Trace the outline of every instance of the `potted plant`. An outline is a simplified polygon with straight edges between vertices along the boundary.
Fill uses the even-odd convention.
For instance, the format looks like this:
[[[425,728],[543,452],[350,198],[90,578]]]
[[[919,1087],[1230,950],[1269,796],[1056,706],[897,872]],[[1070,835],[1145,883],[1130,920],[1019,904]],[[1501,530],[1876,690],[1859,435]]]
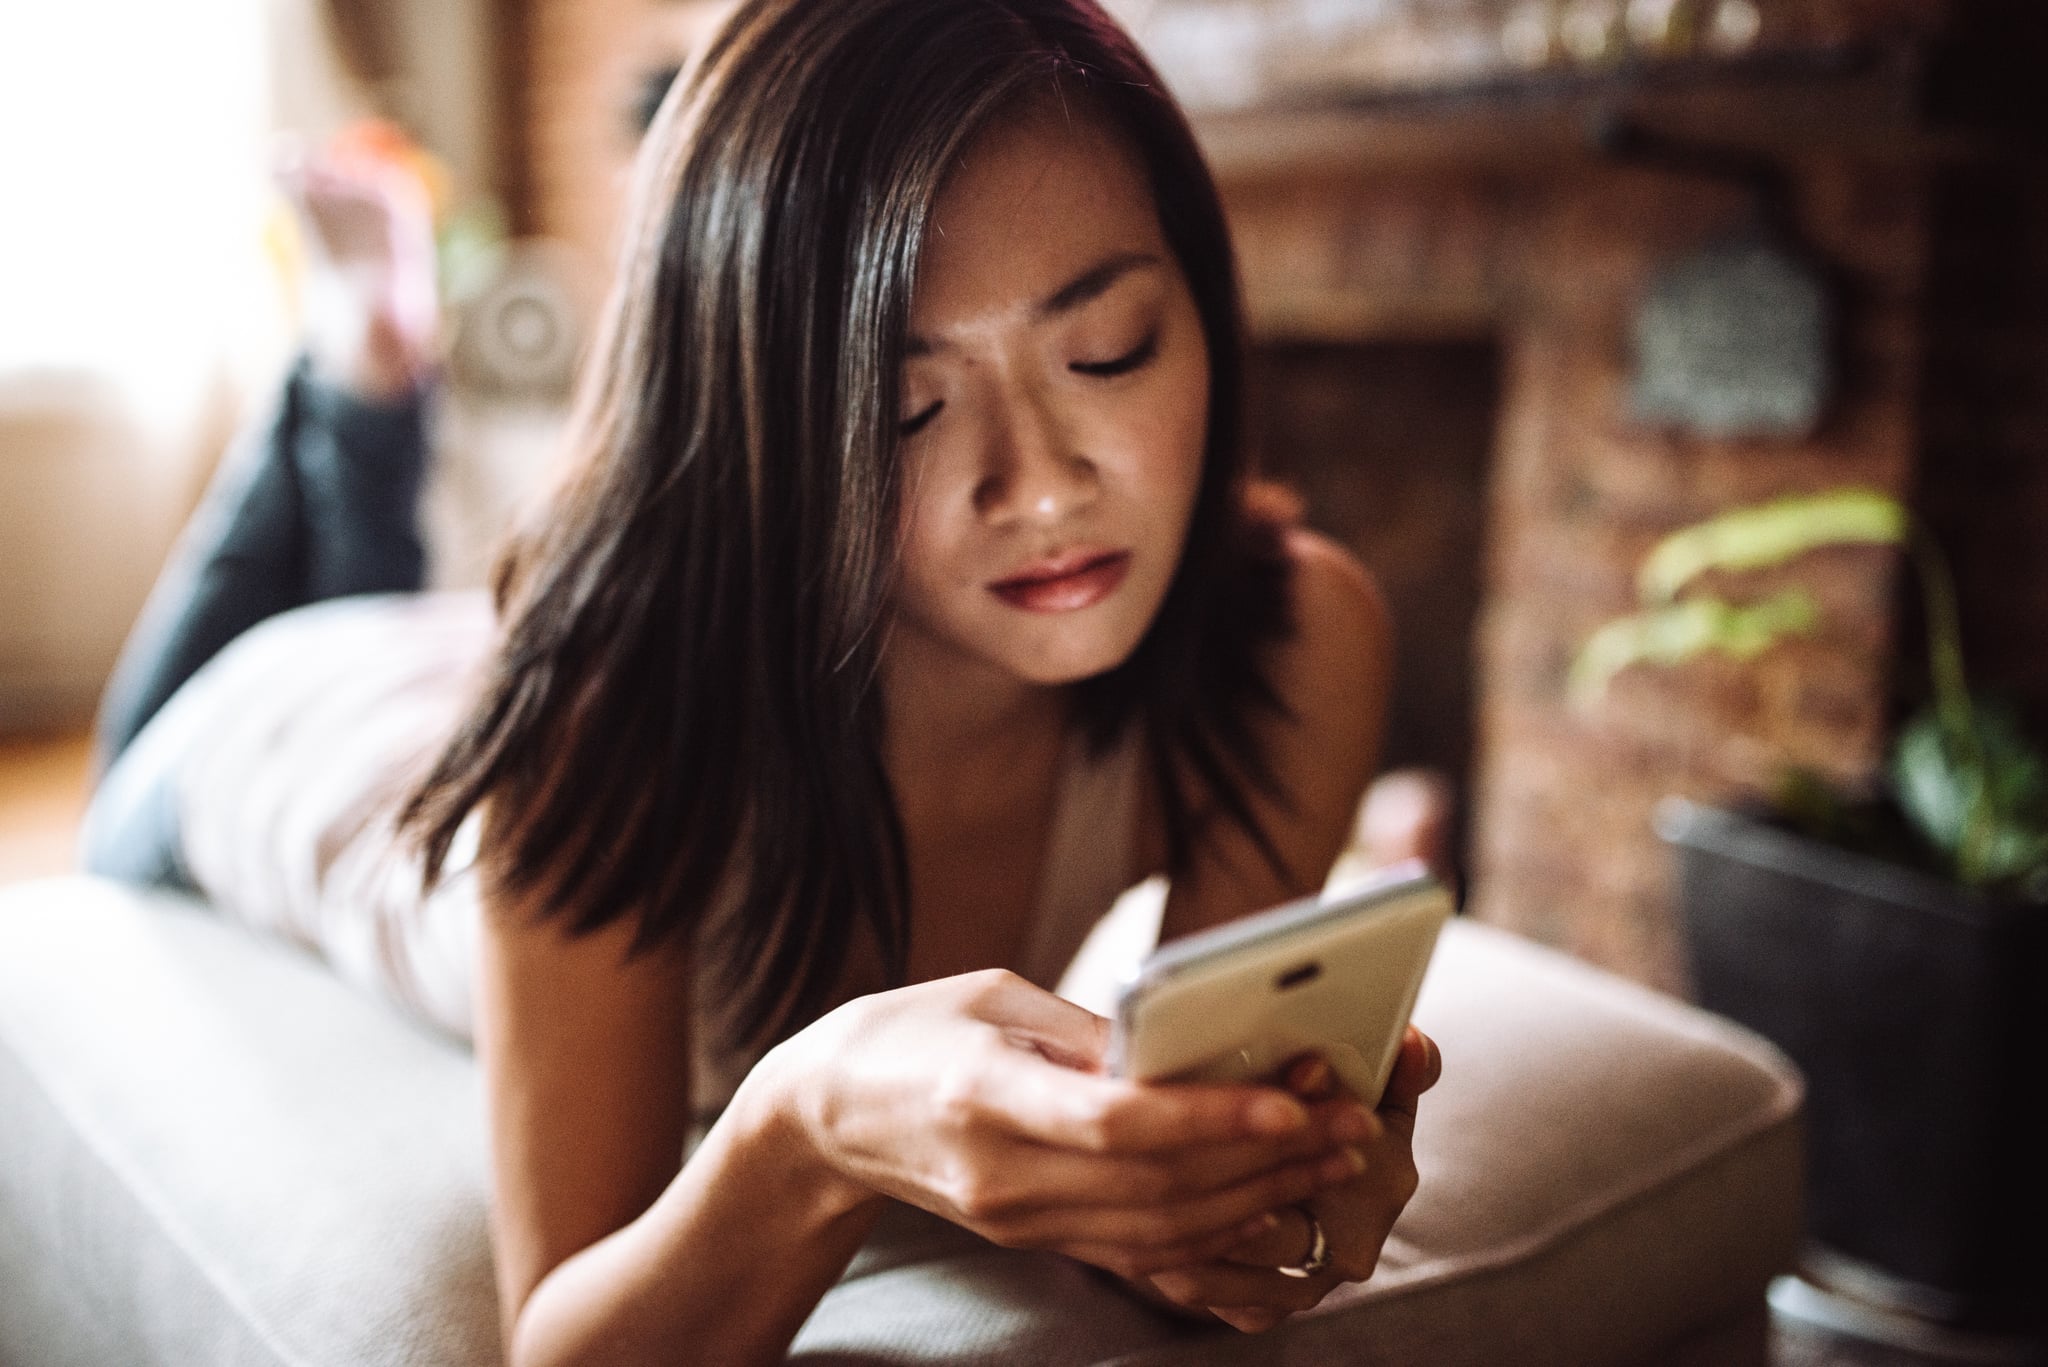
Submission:
[[[1747,602],[1696,591],[1709,570],[1721,585],[1834,544],[1898,545],[1916,568],[1927,625],[1931,699],[1896,732],[1883,777],[1866,791],[1842,792],[1812,774],[1789,772],[1764,804],[1734,812],[1673,800],[1659,808],[1658,829],[1675,850],[1678,902],[1695,993],[1702,1005],[1743,1022],[1783,1047],[1807,1074],[1809,1278],[1867,1301],[1958,1326],[2040,1332],[2048,1312],[2048,1155],[2040,1094],[2048,1076],[2048,768],[2011,710],[1974,695],[1966,683],[1952,582],[1938,547],[1896,500],[1867,490],[1839,490],[1736,510],[1671,535],[1654,548],[1641,567],[1642,610],[1602,626],[1583,645],[1571,678],[1575,703],[1593,709],[1616,673],[1644,662],[1671,667],[1710,649],[1749,659],[1819,622],[1814,600],[1797,587]]]

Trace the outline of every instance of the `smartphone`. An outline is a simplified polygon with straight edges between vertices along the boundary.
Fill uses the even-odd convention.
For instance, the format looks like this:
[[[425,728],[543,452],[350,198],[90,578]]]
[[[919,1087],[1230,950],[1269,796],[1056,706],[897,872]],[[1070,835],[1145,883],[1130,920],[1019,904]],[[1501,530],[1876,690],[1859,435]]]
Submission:
[[[1376,1105],[1388,1081],[1441,927],[1452,911],[1451,897],[1418,863],[1410,861],[1351,884],[1181,939],[1149,956],[1120,992],[1113,1027],[1110,1068],[1118,1075],[1143,1080],[1272,1081],[1293,1058],[1310,1051],[1324,1056],[1345,1088],[1369,1106]]]

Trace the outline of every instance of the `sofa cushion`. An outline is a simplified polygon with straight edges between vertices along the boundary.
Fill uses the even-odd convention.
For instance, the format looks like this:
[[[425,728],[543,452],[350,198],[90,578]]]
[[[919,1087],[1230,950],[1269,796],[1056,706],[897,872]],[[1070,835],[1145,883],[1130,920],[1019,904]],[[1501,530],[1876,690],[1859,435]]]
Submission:
[[[0,891],[0,1349],[0,1363],[485,1363],[499,1355],[485,1222],[485,1147],[477,1074],[464,1050],[344,984],[307,954],[224,923],[195,902],[69,878]],[[1189,1364],[1252,1362],[1627,1365],[1753,1319],[1767,1278],[1789,1260],[1798,1230],[1797,1081],[1777,1054],[1733,1026],[1499,932],[1461,921],[1447,928],[1417,1015],[1445,1052],[1445,1079],[1423,1104],[1416,1145],[1423,1184],[1388,1245],[1379,1274],[1273,1334],[1254,1339],[1167,1319],[1067,1260],[1000,1249],[916,1211],[895,1210],[799,1335],[794,1358],[805,1363],[995,1362]]]
[[[90,879],[62,879],[0,891],[0,1288],[0,1364],[106,1365],[480,1363],[499,1360],[494,1294],[485,1223],[485,1144],[479,1079],[468,1052],[342,983],[311,954],[224,923],[195,902]]]

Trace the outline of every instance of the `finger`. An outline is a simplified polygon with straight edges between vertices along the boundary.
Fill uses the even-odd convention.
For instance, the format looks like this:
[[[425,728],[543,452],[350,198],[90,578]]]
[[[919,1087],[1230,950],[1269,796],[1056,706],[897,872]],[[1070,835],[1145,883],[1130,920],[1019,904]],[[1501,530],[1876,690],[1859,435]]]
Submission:
[[[1296,1266],[1306,1261],[1312,1251],[1315,1240],[1313,1227],[1305,1210],[1298,1205],[1271,1212],[1276,1217],[1271,1225],[1240,1241],[1214,1260],[1250,1267],[1269,1270],[1284,1266]]]
[[[1328,1124],[1318,1123],[1299,1135],[1281,1139],[1219,1143],[1139,1155],[1101,1154],[1024,1141],[1014,1151],[1017,1161],[1009,1165],[1019,1185],[1010,1203],[1015,1208],[1087,1205],[1131,1206],[1182,1202],[1225,1191],[1296,1163],[1309,1163],[1324,1186],[1351,1181],[1364,1170],[1365,1146],[1339,1143],[1330,1137]]]
[[[995,970],[961,976],[967,1013],[995,1027],[1011,1045],[1026,1045],[1054,1070],[1022,1070],[1015,1093],[1001,1100],[1022,1131],[1049,1142],[1094,1149],[1145,1151],[1216,1140],[1295,1134],[1308,1126],[1308,1114],[1299,1102],[1278,1088],[1191,1084],[1145,1085],[1101,1076],[1107,1053],[1110,1022],[1007,971]]]
[[[1234,1201],[1238,1194],[1307,1188],[1313,1195],[1355,1183],[1375,1166],[1371,1148],[1352,1145],[1313,1146],[1283,1159],[1270,1151],[1246,1159],[1234,1155],[1229,1172],[1212,1170],[1206,1162],[1176,1163],[1153,1158],[1121,1158],[1071,1152],[1029,1143],[1013,1147],[1010,1159],[996,1168],[1010,1177],[993,1176],[981,1185],[979,1202],[960,1201],[962,1212],[973,1217],[1018,1221],[1037,1214],[1092,1210],[1129,1211],[1146,1208],[1196,1212],[1209,1200]]]
[[[1223,1191],[1175,1202],[1139,1205],[1065,1205],[1042,1210],[1017,1212],[981,1224],[980,1230],[999,1243],[1031,1247],[1062,1248],[1076,1244],[1114,1245],[1145,1254],[1157,1254],[1228,1233],[1236,1243],[1264,1214],[1301,1201],[1328,1185],[1319,1172],[1320,1161],[1305,1161],[1268,1172]]]
[[[1288,1064],[1283,1073],[1284,1085],[1297,1096],[1310,1101],[1322,1100],[1334,1095],[1336,1088],[1335,1075],[1327,1061],[1319,1055],[1311,1053],[1297,1057]]]
[[[1003,1066],[979,1070],[976,1101],[1014,1133],[1054,1146],[1098,1153],[1142,1154],[1263,1137],[1271,1139],[1306,1133],[1312,1116],[1302,1103],[1276,1088],[1197,1084],[1144,1084],[1075,1071],[1012,1045]]]
[[[1060,1245],[1059,1252],[1134,1280],[1166,1269],[1204,1264],[1219,1258],[1232,1247],[1272,1231],[1282,1221],[1269,1213],[1264,1213],[1238,1226],[1207,1237],[1156,1249],[1137,1249],[1121,1244],[1079,1242]]]
[[[1279,1082],[1296,1096],[1310,1103],[1312,1112],[1319,1121],[1330,1126],[1329,1134],[1333,1142],[1358,1144],[1376,1142],[1384,1131],[1384,1123],[1368,1108],[1352,1101],[1353,1094],[1346,1088],[1326,1059],[1311,1051],[1295,1057],[1280,1071]]]
[[[1309,1127],[1293,1135],[1191,1146],[1154,1156],[1151,1160],[1175,1176],[1167,1196],[1196,1194],[1230,1185],[1299,1158],[1318,1157],[1325,1161],[1324,1179],[1331,1183],[1349,1181],[1363,1170],[1345,1151],[1367,1152],[1386,1132],[1385,1122],[1358,1102],[1347,1098],[1311,1104]]]
[[[1442,1068],[1441,1055],[1435,1040],[1410,1023],[1403,1035],[1403,1053],[1413,1048],[1421,1050],[1420,1075],[1417,1093],[1426,1092],[1440,1080]]]
[[[1146,1158],[1166,1180],[1159,1199],[1191,1196],[1222,1189],[1297,1160],[1314,1159],[1323,1164],[1323,1179],[1330,1183],[1349,1181],[1364,1170],[1349,1154],[1352,1150],[1362,1156],[1385,1132],[1385,1122],[1354,1102],[1339,1102],[1313,1106],[1309,1128],[1291,1136],[1190,1146]]]
[[[1420,1096],[1437,1082],[1441,1072],[1441,1062],[1434,1042],[1411,1025],[1404,1036],[1396,1064],[1378,1107],[1380,1115],[1402,1134],[1411,1137]]]
[[[1262,1333],[1271,1330],[1286,1319],[1286,1315],[1276,1311],[1235,1308],[1218,1309],[1211,1307],[1209,1312],[1223,1322],[1245,1333]]]
[[[1235,1309],[1261,1310],[1289,1314],[1309,1309],[1320,1302],[1337,1281],[1329,1273],[1310,1278],[1291,1278],[1269,1269],[1252,1269],[1226,1263],[1213,1262],[1171,1269],[1153,1275],[1153,1283],[1170,1298],[1183,1305],[1207,1307],[1220,1316]]]

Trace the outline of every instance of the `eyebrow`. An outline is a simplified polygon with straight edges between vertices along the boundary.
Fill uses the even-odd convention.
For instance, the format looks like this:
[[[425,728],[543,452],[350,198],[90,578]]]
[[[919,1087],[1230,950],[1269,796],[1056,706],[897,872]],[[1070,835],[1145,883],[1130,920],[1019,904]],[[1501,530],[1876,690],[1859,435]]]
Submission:
[[[1114,255],[1092,266],[1031,308],[1031,318],[1034,323],[1042,322],[1078,308],[1102,296],[1120,279],[1134,270],[1161,265],[1160,257],[1144,252],[1128,252]],[[947,344],[913,335],[906,341],[905,358],[923,357],[948,348]]]

